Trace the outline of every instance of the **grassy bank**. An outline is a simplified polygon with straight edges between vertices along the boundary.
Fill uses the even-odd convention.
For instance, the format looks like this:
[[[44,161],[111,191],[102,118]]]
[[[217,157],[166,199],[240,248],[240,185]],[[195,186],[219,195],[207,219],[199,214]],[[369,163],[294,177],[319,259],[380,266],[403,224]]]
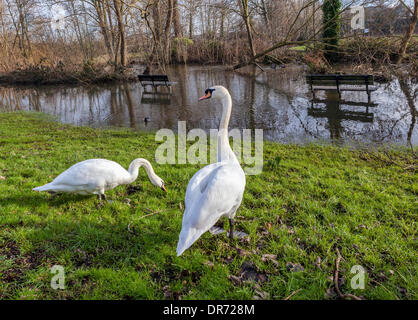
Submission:
[[[261,175],[248,177],[243,203],[237,214],[236,229],[249,233],[250,238],[230,243],[225,234],[213,236],[206,232],[182,257],[176,257],[175,250],[181,225],[185,189],[189,180],[201,165],[159,165],[154,162],[155,143],[153,135],[121,130],[103,130],[62,125],[37,114],[0,113],[0,299],[238,299],[266,298],[283,299],[294,293],[291,299],[337,299],[333,278],[338,248],[342,256],[339,268],[339,284],[341,291],[370,299],[418,299],[416,234],[418,181],[416,173],[409,168],[416,164],[408,151],[393,150],[386,154],[377,152],[351,151],[345,148],[315,145],[301,146],[264,143],[264,169]],[[50,195],[33,192],[32,188],[48,182],[71,165],[82,160],[97,157],[111,159],[126,167],[136,157],[146,157],[154,164],[155,172],[166,181],[168,194],[150,184],[142,170],[135,184],[137,192],[132,193],[123,185],[106,194],[113,201],[101,207],[95,196],[62,195],[52,199]],[[54,265],[63,265],[66,273],[66,290],[53,290],[50,286],[51,277],[50,268]],[[366,270],[364,290],[350,288],[351,267],[359,264]]]

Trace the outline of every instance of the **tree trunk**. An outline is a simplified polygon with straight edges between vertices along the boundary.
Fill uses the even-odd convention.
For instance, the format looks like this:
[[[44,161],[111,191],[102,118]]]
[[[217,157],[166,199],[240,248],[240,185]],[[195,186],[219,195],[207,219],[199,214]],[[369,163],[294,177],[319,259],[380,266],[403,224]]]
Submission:
[[[253,39],[252,35],[250,18],[249,13],[248,4],[248,0],[240,0],[242,15],[242,17],[245,23],[247,32],[248,40],[252,57],[254,57],[256,54],[253,43]]]
[[[173,21],[174,31],[175,37],[181,37],[183,32],[182,31],[182,27],[180,21],[179,11],[178,4],[178,0],[173,0]]]
[[[173,17],[173,0],[167,0],[168,6],[167,10],[166,23],[164,30],[164,50],[163,48],[164,63],[165,65],[169,63],[170,57],[170,34]]]
[[[94,5],[98,19],[99,26],[103,37],[104,38],[104,42],[111,60],[114,56],[114,52],[113,43],[110,39],[109,31],[109,27],[107,22],[106,11],[104,7],[103,6],[103,2],[96,0],[95,0]]]
[[[193,14],[191,10],[190,9],[189,16],[189,38],[192,39],[193,37]]]
[[[118,30],[120,42],[120,66],[125,67],[127,63],[127,48],[125,36],[125,25],[123,19],[123,8],[122,4],[120,0],[114,0],[114,5],[118,26]]]
[[[405,56],[407,47],[414,33],[415,27],[417,23],[418,19],[418,0],[414,0],[414,9],[409,26],[402,40],[396,63],[400,64]]]

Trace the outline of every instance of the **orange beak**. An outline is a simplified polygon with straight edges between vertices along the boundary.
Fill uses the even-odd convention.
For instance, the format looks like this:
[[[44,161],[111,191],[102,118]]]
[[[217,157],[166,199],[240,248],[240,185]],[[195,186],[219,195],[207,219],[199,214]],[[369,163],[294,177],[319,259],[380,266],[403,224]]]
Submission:
[[[161,188],[162,190],[166,192],[167,192],[167,190],[164,184],[161,186]]]
[[[200,98],[199,101],[207,99],[211,97],[211,93],[209,91],[208,93]]]

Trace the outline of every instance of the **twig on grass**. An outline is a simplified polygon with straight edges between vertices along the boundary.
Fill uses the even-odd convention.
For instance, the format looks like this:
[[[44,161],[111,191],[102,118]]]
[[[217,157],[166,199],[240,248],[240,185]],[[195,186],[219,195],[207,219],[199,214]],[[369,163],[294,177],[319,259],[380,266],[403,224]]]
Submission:
[[[149,213],[145,215],[138,218],[140,219],[156,214],[163,212],[161,211],[153,212],[153,211],[147,208],[146,209],[145,207],[144,212]]]
[[[289,296],[284,299],[284,300],[288,300],[293,296],[300,291],[301,291],[301,287],[300,289],[296,290],[289,295]]]
[[[135,230],[133,225],[132,230],[130,227],[130,223],[129,223],[127,228],[128,232],[132,233],[133,234],[138,235],[138,234]]]
[[[338,294],[342,299],[346,298],[350,298],[356,300],[364,300],[352,294],[343,294],[340,289],[339,286],[338,282],[339,278],[339,264],[342,257],[338,248],[336,248],[337,256],[335,267],[334,278],[334,283],[335,289]]]
[[[140,219],[159,213],[163,212],[161,211],[154,212],[147,208],[146,209],[145,207],[144,212],[149,212],[149,213],[143,216],[139,217],[139,219]],[[130,223],[129,223],[127,228],[128,232],[132,233],[133,234],[138,235],[138,234],[135,230],[133,225],[131,230],[130,225]]]
[[[375,283],[381,286],[389,293],[393,294],[395,296],[396,300],[400,300],[399,297],[388,289],[381,283],[375,280],[371,279],[370,280],[370,281]]]
[[[417,169],[417,165],[415,164],[408,165],[404,166],[395,161],[387,152],[381,152],[386,155],[387,158],[381,157],[383,156],[378,156],[372,152],[364,150],[363,151],[364,153],[362,154],[367,154],[367,155],[375,160],[382,162],[388,165],[395,165],[406,171],[410,170],[414,171]],[[370,160],[365,157],[364,159],[365,160]]]

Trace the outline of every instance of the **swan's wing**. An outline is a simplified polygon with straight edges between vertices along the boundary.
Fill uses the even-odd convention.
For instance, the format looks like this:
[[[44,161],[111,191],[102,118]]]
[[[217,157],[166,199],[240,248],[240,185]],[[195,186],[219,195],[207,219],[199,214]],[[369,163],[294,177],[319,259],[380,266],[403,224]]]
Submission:
[[[217,168],[221,165],[223,164],[220,163],[216,163],[208,165],[196,172],[190,180],[187,187],[185,197],[185,204],[186,208],[194,201],[193,199],[201,193],[197,192],[195,191],[199,189],[200,189],[200,185],[201,181],[208,177]]]
[[[187,203],[183,218],[182,227],[177,248],[177,254],[180,255],[196,241],[201,235],[212,227],[217,221],[221,217],[235,211],[241,203],[242,197],[245,187],[245,175],[240,166],[224,163],[214,167],[209,174],[207,174],[193,190],[192,201]]]

